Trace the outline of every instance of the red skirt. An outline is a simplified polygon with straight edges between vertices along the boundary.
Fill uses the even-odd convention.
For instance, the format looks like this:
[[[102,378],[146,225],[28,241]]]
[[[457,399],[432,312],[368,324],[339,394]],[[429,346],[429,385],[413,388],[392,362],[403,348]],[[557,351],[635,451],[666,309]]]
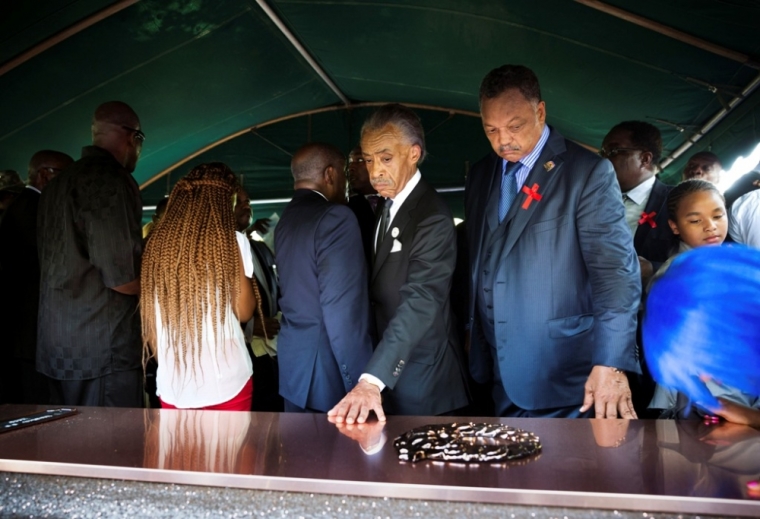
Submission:
[[[253,389],[252,376],[237,395],[228,401],[215,405],[199,408],[205,410],[241,411],[251,412]],[[178,409],[178,408],[161,400],[159,396],[162,409]]]

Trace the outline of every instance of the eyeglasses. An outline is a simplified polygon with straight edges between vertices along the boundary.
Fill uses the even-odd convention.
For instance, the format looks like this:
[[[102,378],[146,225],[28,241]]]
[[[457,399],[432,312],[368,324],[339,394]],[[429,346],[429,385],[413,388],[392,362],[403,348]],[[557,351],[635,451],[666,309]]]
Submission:
[[[64,170],[61,168],[43,166],[38,169],[40,170],[45,170],[49,172],[49,173],[56,174],[56,175],[62,171]]]
[[[146,137],[144,133],[141,130],[122,125],[121,128],[132,132],[137,140],[139,140],[141,143],[145,141]]]
[[[607,159],[611,158],[615,156],[621,152],[628,151],[645,151],[638,148],[630,148],[620,147],[618,148],[613,148],[609,150],[602,148],[598,151],[598,155],[602,157]]]

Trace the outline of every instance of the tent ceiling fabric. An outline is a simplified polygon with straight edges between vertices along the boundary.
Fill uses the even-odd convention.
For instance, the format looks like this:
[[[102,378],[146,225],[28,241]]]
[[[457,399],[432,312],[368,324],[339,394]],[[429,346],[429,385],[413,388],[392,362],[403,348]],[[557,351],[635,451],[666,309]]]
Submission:
[[[446,108],[477,112],[479,82],[490,69],[505,63],[522,63],[537,72],[547,104],[548,122],[572,140],[597,148],[612,125],[627,119],[647,119],[662,130],[666,156],[678,148],[727,104],[758,77],[758,69],[682,42],[570,0],[507,1],[417,0],[356,1],[268,0],[269,6],[351,103],[396,101],[443,108],[439,110],[418,110],[428,132],[431,160],[421,168],[436,186],[462,186],[465,165],[479,159],[489,148],[476,117],[448,116]],[[253,199],[290,196],[289,154],[308,139],[330,141],[347,151],[355,143],[366,108],[352,108],[290,119],[249,132],[245,129],[294,114],[343,104],[254,0],[141,0],[79,31],[0,76],[0,169],[24,170],[29,157],[40,148],[60,149],[78,158],[80,148],[89,142],[89,124],[93,108],[103,101],[120,98],[136,108],[148,137],[135,175],[147,204],[155,203],[197,161],[224,160],[243,175]],[[605,3],[757,60],[760,55],[760,4],[751,0],[610,0]],[[0,14],[0,67],[61,32],[115,4],[101,0],[8,2]],[[709,148],[730,162],[740,153],[746,154],[760,137],[760,93],[756,89],[687,152],[664,170],[663,180],[674,182],[690,153]],[[166,178],[153,178],[200,150],[238,132],[242,135],[189,160]]]

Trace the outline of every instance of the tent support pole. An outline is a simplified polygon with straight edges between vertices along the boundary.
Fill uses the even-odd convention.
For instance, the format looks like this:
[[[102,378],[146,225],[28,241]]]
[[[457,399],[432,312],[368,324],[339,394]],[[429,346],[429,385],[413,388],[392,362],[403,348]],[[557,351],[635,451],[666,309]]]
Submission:
[[[1,76],[52,47],[72,36],[122,10],[138,2],[140,0],[120,0],[111,5],[72,25],[36,45],[8,61],[0,65],[0,76]]]
[[[575,0],[576,2],[637,25],[675,39],[681,42],[721,56],[741,63],[756,69],[760,69],[760,62],[747,55],[701,39],[660,23],[607,4],[599,0]]]
[[[755,91],[760,85],[760,75],[759,73],[739,95],[731,100],[726,107],[723,108],[708,121],[685,142],[678,148],[660,162],[659,166],[661,171],[682,155],[719,123],[740,103]]]
[[[250,132],[254,132],[259,129],[295,118],[328,112],[347,109],[349,107],[341,105],[332,105],[334,106],[325,107],[296,113],[277,118],[240,130],[222,138],[204,147],[166,168],[140,185],[140,189],[143,189],[167,174],[198,156],[224,143]],[[475,117],[480,117],[479,113],[475,112],[428,105],[403,103],[407,107],[420,109],[444,111],[449,113],[453,113]],[[350,106],[350,109],[379,106],[387,103],[385,102],[367,102],[365,103],[357,103]]]
[[[141,190],[145,188],[167,174],[204,153],[224,143],[250,132],[255,133],[259,129],[295,118],[340,110],[351,110],[361,108],[381,106],[391,101],[383,101],[381,102],[368,102],[356,103],[349,106],[335,105],[296,113],[277,118],[237,131],[214,142],[204,147],[171,165],[158,173],[139,186]],[[480,113],[466,110],[415,103],[400,103],[410,108],[423,110],[442,111],[454,116],[454,114],[480,118]],[[596,154],[597,148],[577,141],[573,141]]]
[[[344,105],[350,105],[350,101],[343,93],[294,35],[285,25],[276,13],[270,7],[265,0],[256,0],[257,3],[265,13],[280,31],[290,42],[316,73],[338,97]]]

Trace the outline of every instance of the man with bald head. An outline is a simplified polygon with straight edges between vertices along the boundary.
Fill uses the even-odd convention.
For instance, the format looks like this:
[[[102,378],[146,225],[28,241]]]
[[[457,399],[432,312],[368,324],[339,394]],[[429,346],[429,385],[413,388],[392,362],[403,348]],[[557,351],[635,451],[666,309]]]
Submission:
[[[301,147],[294,155],[291,162],[295,193],[285,209],[275,231],[276,262],[280,278],[280,305],[282,320],[278,341],[280,393],[285,400],[285,412],[326,412],[356,385],[364,367],[373,352],[369,329],[369,304],[366,267],[363,257],[357,253],[361,248],[360,232],[356,219],[346,205],[347,182],[344,169],[345,160],[341,151],[329,144],[311,143]]]
[[[92,124],[92,146],[83,147],[81,158],[51,181],[41,195],[37,229],[41,272],[36,369],[51,378],[51,401],[65,405],[142,407],[142,383],[140,318],[137,310],[142,246],[141,226],[142,204],[138,186],[131,174],[135,168],[145,139],[137,114],[124,102],[112,101],[100,105],[95,112]]]
[[[1,353],[3,367],[9,371],[2,377],[5,396],[2,401],[10,403],[48,404],[48,380],[36,371],[35,364],[40,271],[37,246],[37,217],[40,194],[55,176],[73,163],[73,159],[65,153],[45,149],[34,154],[29,163],[27,184],[8,209],[0,226],[0,293],[5,294],[2,303],[4,307],[0,312],[0,329],[4,330],[5,338]]]

